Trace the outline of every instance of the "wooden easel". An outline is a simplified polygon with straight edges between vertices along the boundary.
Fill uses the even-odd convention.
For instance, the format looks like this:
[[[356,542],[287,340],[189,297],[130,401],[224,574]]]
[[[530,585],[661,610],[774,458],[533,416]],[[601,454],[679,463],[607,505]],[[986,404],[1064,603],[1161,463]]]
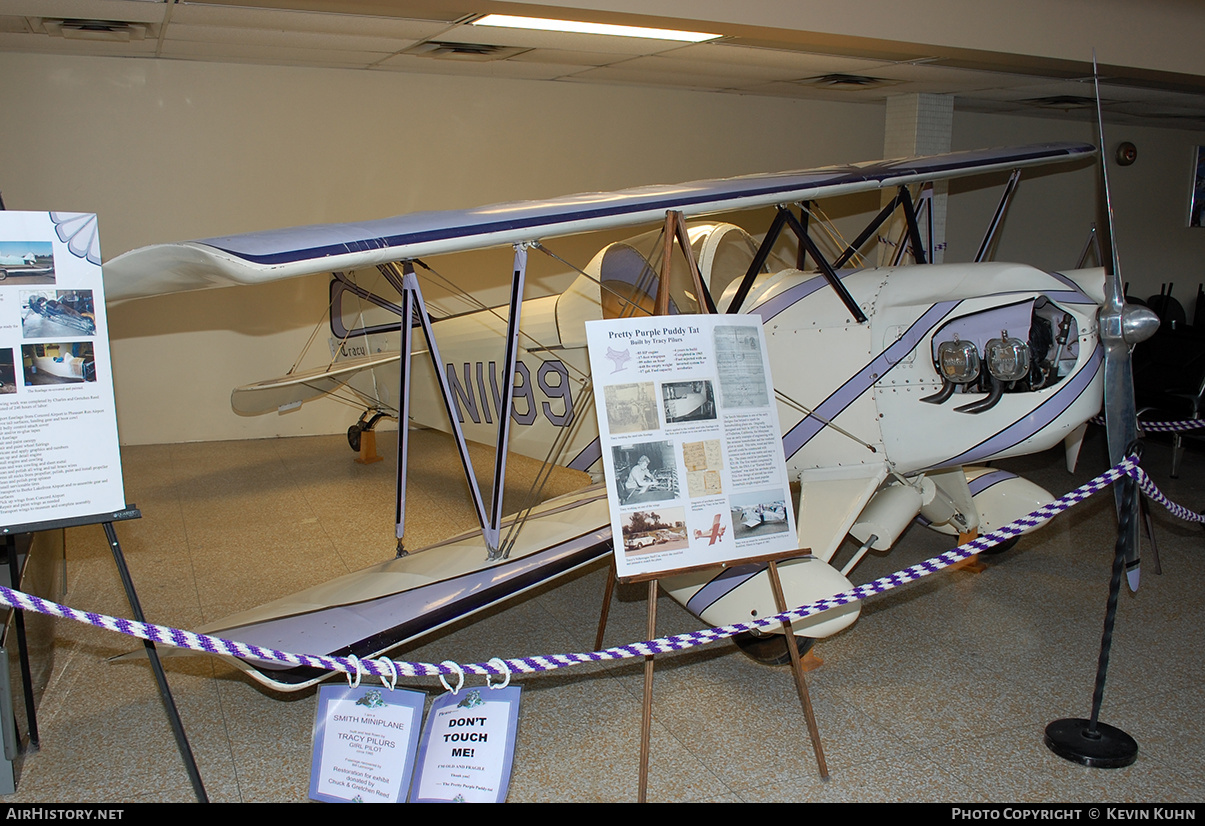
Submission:
[[[686,260],[695,294],[699,299],[700,309],[712,314],[718,311],[703,281],[692,252],[684,217],[680,211],[667,211],[663,232],[663,255],[654,312],[655,316],[668,315],[673,251],[676,242]],[[648,600],[647,640],[656,638],[656,606],[659,577],[710,569],[715,565],[691,567],[617,578],[613,555],[594,650],[601,650],[609,608],[616,582],[629,583],[648,581]],[[796,684],[822,781],[828,779],[827,768],[801,659],[789,620],[783,626]],[[645,655],[639,779],[639,802],[646,802],[652,715],[652,692],[654,668],[654,655]],[[807,551],[791,550],[769,555],[727,561],[727,565],[766,564],[779,614],[788,610],[777,567],[777,561],[799,556]]]
[[[602,650],[604,634],[616,583],[626,584],[647,581],[647,639],[656,639],[656,605],[658,593],[658,577],[686,573],[707,568],[707,566],[686,568],[645,576],[617,577],[612,556],[594,649]],[[790,621],[783,622],[792,670],[821,779],[827,782],[829,775],[817,724],[806,681],[802,660]],[[644,656],[644,683],[641,734],[638,802],[647,802],[647,792],[652,716],[652,695],[654,668],[654,654]],[[731,561],[729,565],[766,564],[777,609],[781,614],[788,610],[777,566],[778,561],[796,557],[807,552],[794,550],[776,554]]]

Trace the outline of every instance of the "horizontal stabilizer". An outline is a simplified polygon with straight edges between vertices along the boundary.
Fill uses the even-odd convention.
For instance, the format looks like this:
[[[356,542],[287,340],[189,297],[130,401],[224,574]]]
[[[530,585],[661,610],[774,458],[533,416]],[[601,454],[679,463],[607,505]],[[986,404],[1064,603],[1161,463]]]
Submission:
[[[362,371],[396,362],[400,359],[400,353],[394,352],[341,360],[327,366],[287,374],[281,377],[262,381],[236,388],[231,394],[231,405],[234,411],[241,415],[250,416],[296,408],[302,402],[337,391],[354,375]]]

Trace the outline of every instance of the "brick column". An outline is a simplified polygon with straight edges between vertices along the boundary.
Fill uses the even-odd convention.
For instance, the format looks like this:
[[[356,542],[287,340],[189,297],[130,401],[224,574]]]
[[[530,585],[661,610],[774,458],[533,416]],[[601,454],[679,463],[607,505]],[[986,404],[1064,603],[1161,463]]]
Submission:
[[[951,147],[953,96],[923,93],[894,96],[887,98],[884,146],[884,159],[949,152]],[[941,181],[934,184],[931,208],[933,212],[934,244],[931,260],[940,264],[944,255],[948,182]],[[881,229],[881,234],[895,242],[899,240],[904,228],[902,217],[896,217]],[[893,256],[894,246],[879,244],[879,260],[881,265],[889,262]],[[885,191],[881,203],[885,204],[895,193]],[[922,238],[928,243],[925,231],[926,221],[922,220]],[[920,191],[913,189],[913,197],[918,198]]]

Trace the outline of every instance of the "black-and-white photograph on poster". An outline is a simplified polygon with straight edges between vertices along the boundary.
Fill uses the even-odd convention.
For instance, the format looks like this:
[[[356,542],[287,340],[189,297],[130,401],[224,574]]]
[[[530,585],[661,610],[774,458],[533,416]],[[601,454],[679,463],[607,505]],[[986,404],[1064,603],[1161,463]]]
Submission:
[[[616,434],[633,433],[657,430],[660,424],[657,414],[657,407],[654,381],[625,384],[606,385],[604,389],[604,405],[611,432]]]
[[[111,513],[125,508],[96,215],[73,213],[0,211],[0,526],[14,526]]]
[[[782,532],[789,530],[789,512],[790,500],[782,489],[736,494],[731,497],[732,520],[736,541]]]
[[[678,498],[678,478],[673,446],[669,440],[656,442],[617,444],[612,451],[617,483],[616,492],[622,505],[670,500]]]
[[[666,424],[682,422],[714,420],[716,416],[715,398],[712,382],[707,380],[681,382],[668,382],[662,385],[662,392]]]
[[[714,327],[714,349],[721,396],[720,404],[724,409],[758,408],[769,406],[769,400],[762,348],[760,342],[760,324],[728,324]]]

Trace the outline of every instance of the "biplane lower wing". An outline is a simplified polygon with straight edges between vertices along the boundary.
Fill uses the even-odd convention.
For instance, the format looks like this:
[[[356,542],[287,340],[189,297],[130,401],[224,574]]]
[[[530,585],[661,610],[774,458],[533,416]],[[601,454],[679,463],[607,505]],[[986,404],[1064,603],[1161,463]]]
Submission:
[[[606,492],[598,485],[541,504],[532,512],[508,557],[483,565],[485,555],[480,531],[469,532],[405,556],[355,572],[198,629],[204,633],[296,653],[321,653],[341,656],[374,657],[577,569],[609,551],[611,540]],[[329,672],[307,668],[290,668],[272,663],[237,661],[254,679],[279,690],[298,690],[329,677]]]
[[[599,484],[539,504],[528,516],[508,557],[485,563],[481,532],[475,530],[201,627],[198,632],[294,653],[375,658],[454,622],[459,621],[573,571],[610,552],[612,540],[606,490]],[[747,621],[751,615],[748,606],[772,601],[764,563],[669,576],[660,581],[667,592],[710,625]],[[849,589],[848,581],[818,559],[804,556],[781,564],[782,587],[803,604]],[[250,660],[234,660],[239,667],[262,684],[281,691],[300,690],[330,677],[329,671]],[[854,602],[793,624],[797,633],[824,637],[850,626],[860,614],[860,605]]]

